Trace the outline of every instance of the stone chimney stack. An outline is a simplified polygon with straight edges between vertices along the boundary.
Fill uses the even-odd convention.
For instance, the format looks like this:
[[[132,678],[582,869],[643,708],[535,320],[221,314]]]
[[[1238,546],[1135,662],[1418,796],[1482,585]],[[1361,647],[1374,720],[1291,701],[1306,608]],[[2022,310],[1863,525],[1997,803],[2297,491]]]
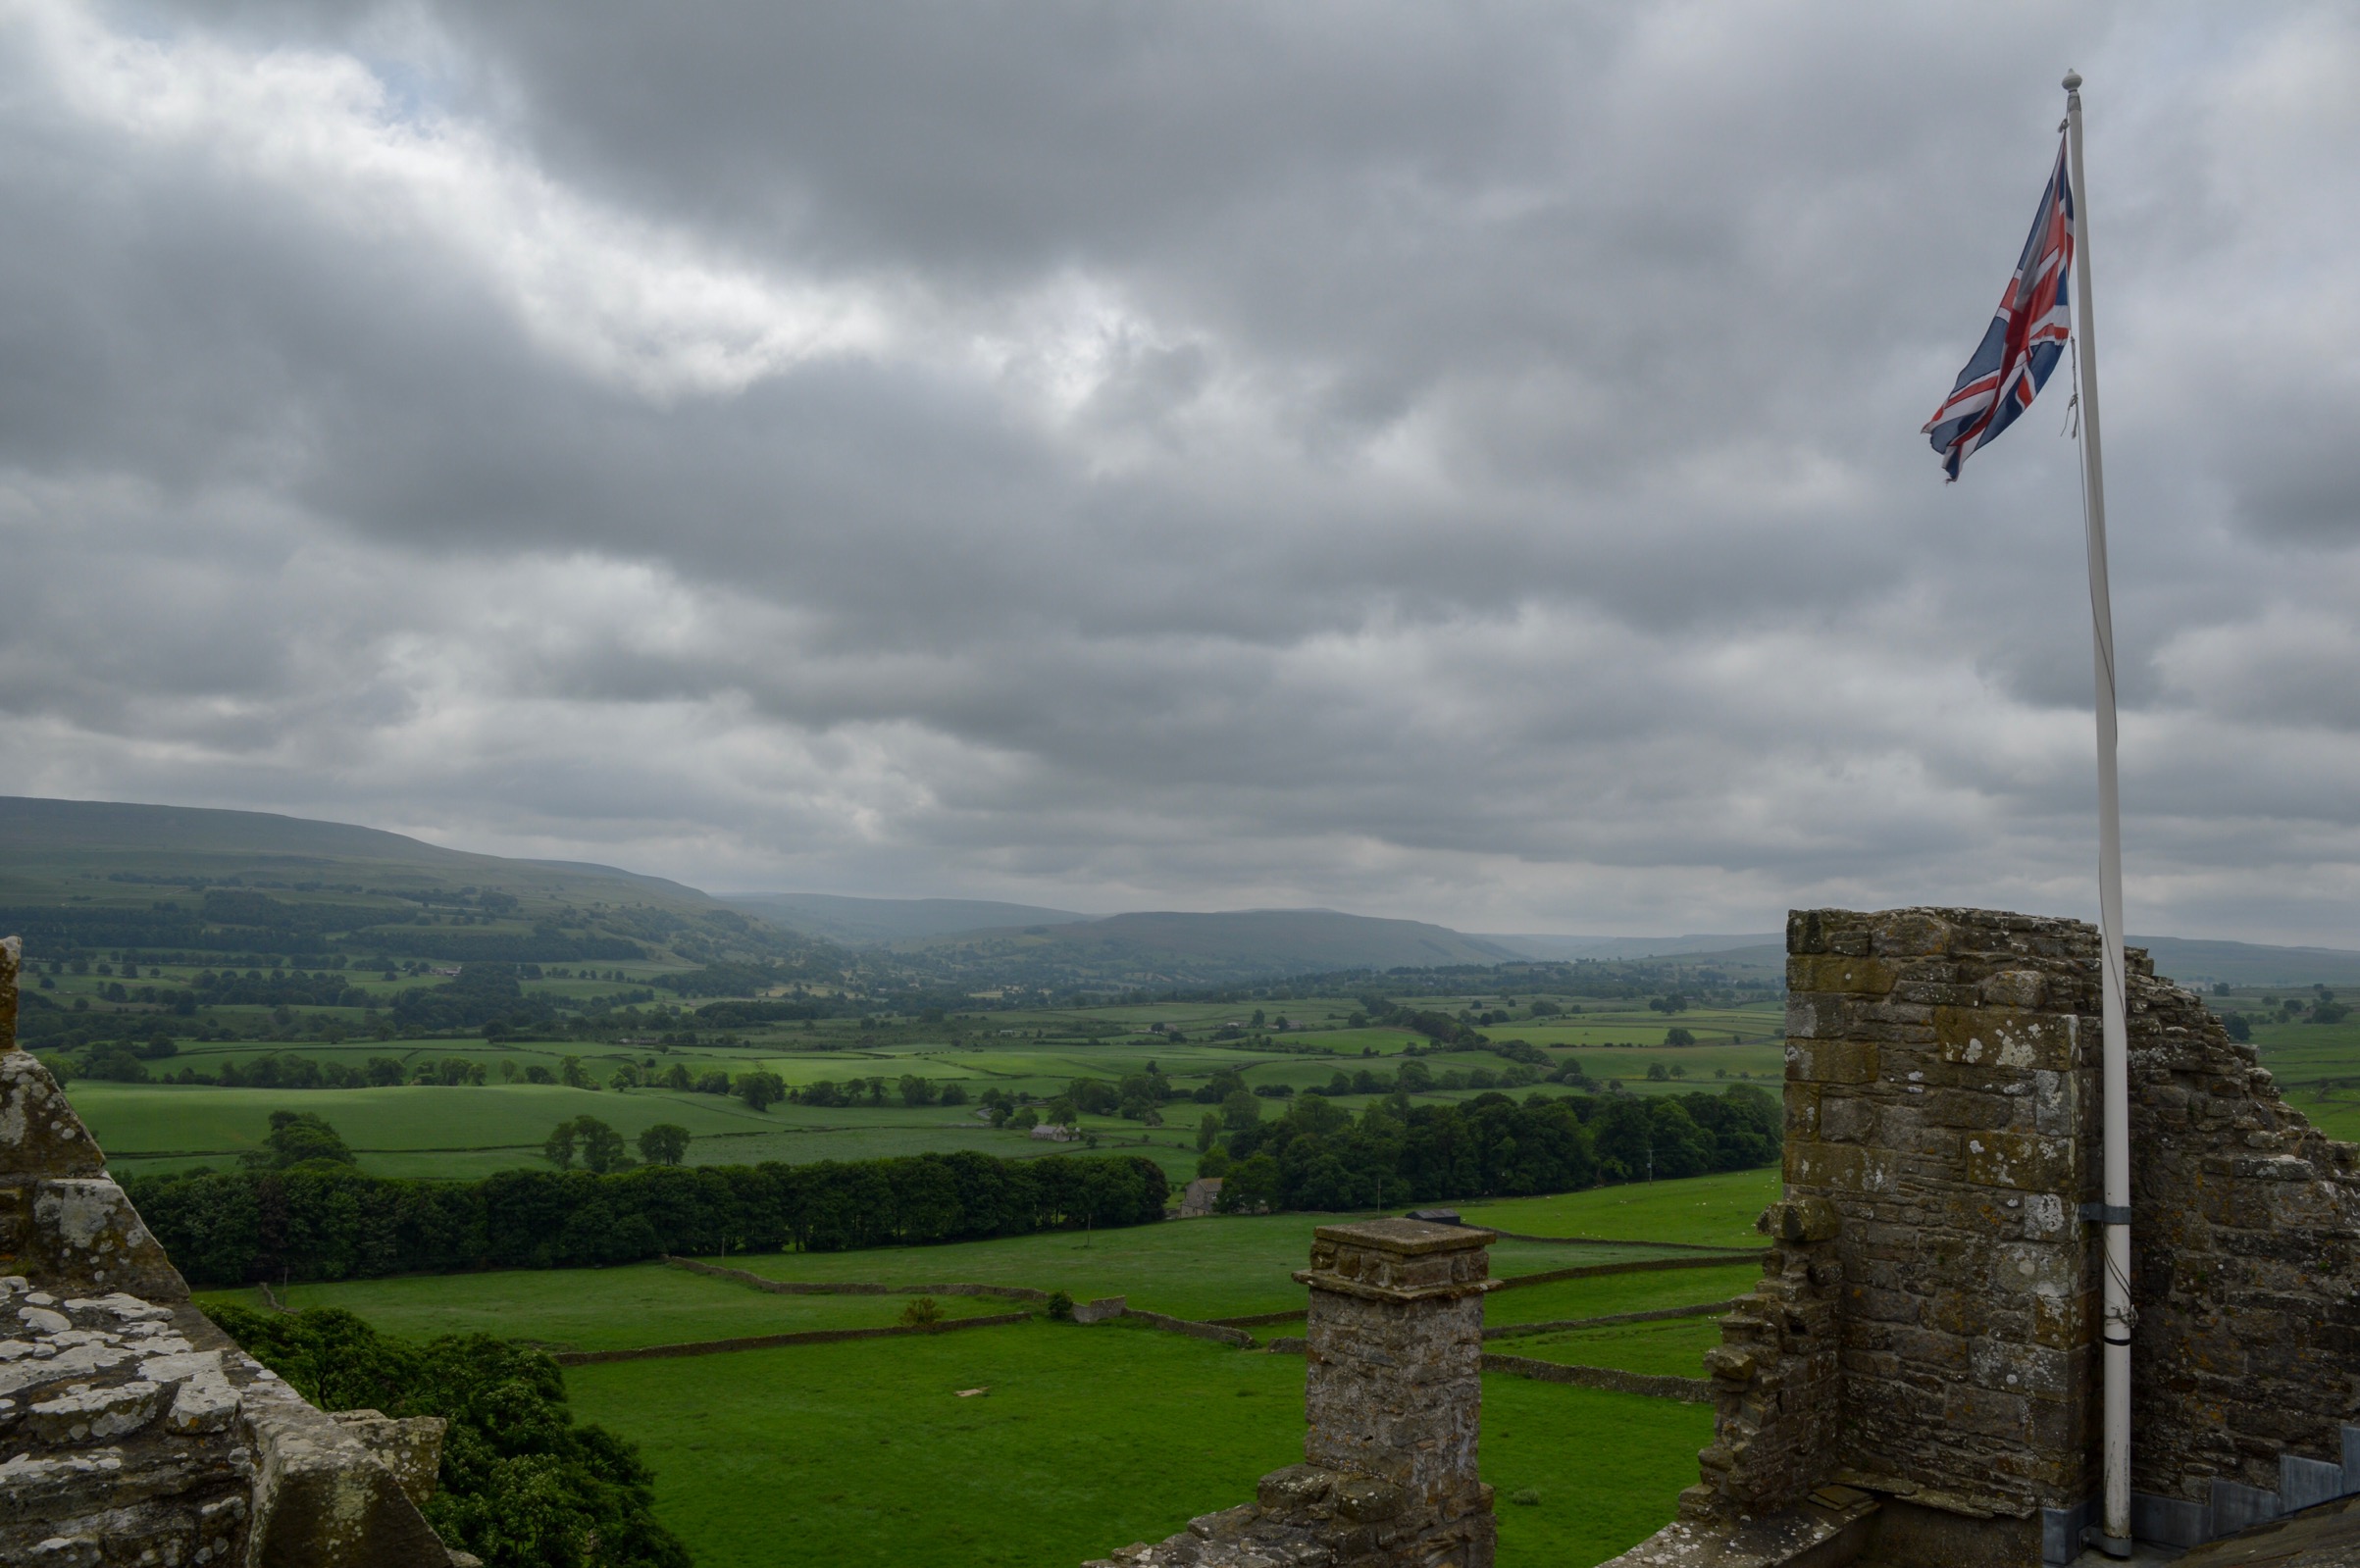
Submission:
[[[1406,1218],[1317,1227],[1310,1267],[1294,1277],[1308,1287],[1306,1461],[1313,1466],[1374,1477],[1404,1490],[1417,1506],[1452,1516],[1470,1510],[1483,1491],[1476,1470],[1481,1392],[1482,1296],[1493,1285],[1488,1276],[1489,1232]]]
[[[1478,1479],[1482,1294],[1488,1290],[1488,1231],[1407,1218],[1317,1227],[1309,1267],[1294,1277],[1308,1287],[1306,1461],[1261,1478],[1256,1502],[1196,1519],[1184,1533],[1157,1544],[1135,1543],[1084,1568],[1264,1568],[1273,1563],[1319,1563],[1331,1568],[1491,1568],[1497,1550],[1492,1490]]]

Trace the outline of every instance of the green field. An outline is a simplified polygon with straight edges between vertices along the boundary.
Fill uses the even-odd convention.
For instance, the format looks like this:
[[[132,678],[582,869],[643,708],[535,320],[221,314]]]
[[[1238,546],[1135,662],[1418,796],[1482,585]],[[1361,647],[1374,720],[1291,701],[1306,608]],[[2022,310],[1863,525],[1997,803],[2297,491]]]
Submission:
[[[1304,1361],[1113,1323],[1086,1329],[1036,1319],[953,1334],[569,1368],[575,1409],[638,1443],[656,1473],[657,1511],[708,1568],[804,1559],[879,1565],[1065,1563],[1180,1530],[1191,1516],[1248,1499],[1258,1475],[1301,1457]],[[1697,1406],[1503,1377],[1485,1378],[1482,1470],[1499,1491],[1503,1563],[1581,1567],[1627,1547],[1667,1520],[1711,1430],[1710,1412]],[[1301,1309],[1306,1290],[1293,1280],[1324,1216],[1278,1215],[1171,1222],[1096,1234],[1057,1233],[924,1247],[730,1257],[726,1263],[773,1279],[901,1284],[999,1283],[1128,1298],[1134,1306],[1196,1318]],[[601,1349],[895,1322],[907,1296],[782,1296],[653,1263],[609,1269],[422,1277],[292,1288],[290,1306],[344,1306],[386,1331],[416,1338],[482,1330],[561,1348]],[[1502,1240],[1492,1251],[1500,1277],[1667,1254],[1649,1239],[1760,1240],[1739,1224],[1761,1204],[1769,1173],[1661,1183],[1624,1200],[1606,1192],[1489,1205],[1535,1231],[1619,1232],[1626,1243],[1600,1247]],[[1495,1324],[1565,1320],[1725,1299],[1749,1289],[1761,1265],[1739,1259],[1715,1267],[1594,1277],[1491,1292],[1485,1318]],[[1714,1325],[1695,1319],[1512,1339],[1498,1346],[1512,1353],[1693,1376]],[[1012,1309],[992,1298],[940,1297],[946,1312],[964,1316]],[[1255,1331],[1265,1339],[1301,1331],[1290,1321]]]
[[[1019,1285],[1064,1290],[1079,1299],[1124,1294],[1136,1308],[1202,1320],[1301,1308],[1305,1294],[1291,1275],[1306,1265],[1314,1227],[1340,1217],[1286,1214],[1189,1220],[1084,1235],[1059,1232],[986,1241],[830,1253],[748,1254],[718,1260],[768,1278],[791,1281],[857,1281],[896,1284],[953,1282]],[[1641,1243],[1626,1250],[1583,1248],[1572,1258],[1567,1249],[1505,1241],[1492,1248],[1493,1273],[1503,1276],[1657,1255]]]
[[[1569,1364],[1604,1367],[1638,1373],[1698,1378],[1704,1376],[1701,1359],[1706,1350],[1721,1341],[1717,1318],[1698,1317],[1620,1325],[1517,1338],[1489,1343],[1488,1348],[1518,1355]]]
[[[1502,1326],[1582,1319],[1731,1299],[1746,1294],[1763,1275],[1760,1262],[1750,1261],[1718,1268],[1613,1275],[1493,1291],[1485,1296],[1485,1325]],[[1514,1351],[1524,1340],[1503,1347]]]
[[[1070,1563],[1181,1530],[1192,1516],[1250,1500],[1258,1476],[1303,1457],[1303,1359],[1237,1350],[1120,1324],[1082,1329],[1039,1323],[953,1335],[574,1368],[567,1379],[577,1412],[634,1438],[656,1472],[657,1511],[706,1568],[751,1568],[806,1560],[889,1568],[956,1563],[963,1568]],[[1482,1443],[1483,1475],[1499,1489],[1502,1563],[1591,1564],[1641,1540],[1667,1519],[1711,1432],[1711,1412],[1698,1406],[1487,1376]],[[1542,1499],[1531,1507],[1506,1500],[1528,1488]]]
[[[522,1340],[555,1350],[602,1350],[824,1330],[881,1327],[897,1323],[911,1298],[904,1296],[795,1296],[766,1293],[739,1284],[651,1262],[600,1270],[496,1272],[473,1275],[414,1277],[281,1289],[279,1298],[291,1310],[331,1306],[352,1311],[385,1332],[414,1338],[477,1332]],[[947,1318],[1020,1311],[1022,1304],[987,1297],[943,1296],[937,1302]],[[256,1291],[222,1291],[200,1295],[200,1302],[222,1301],[251,1308],[264,1305]]]
[[[676,1123],[692,1131],[689,1164],[800,1162],[970,1149],[1018,1159],[1076,1149],[991,1128],[955,1107],[818,1108],[784,1103],[758,1114],[732,1097],[659,1090],[596,1091],[537,1085],[413,1086],[320,1092],[83,1082],[71,1087],[72,1101],[120,1175],[201,1167],[228,1168],[261,1141],[273,1111],[294,1107],[327,1116],[356,1152],[360,1168],[376,1175],[468,1178],[520,1167],[541,1167],[541,1141],[557,1123],[586,1114],[601,1118],[629,1138],[657,1122]],[[1194,1175],[1197,1151],[1175,1132],[1093,1117],[1085,1125],[1100,1134],[1102,1150],[1148,1153],[1181,1182]]]
[[[1773,1167],[1671,1181],[1602,1188],[1559,1195],[1460,1205],[1463,1222],[1537,1236],[1592,1237],[1615,1239],[1758,1248],[1766,1243],[1753,1227],[1754,1218],[1780,1195],[1780,1173]]]

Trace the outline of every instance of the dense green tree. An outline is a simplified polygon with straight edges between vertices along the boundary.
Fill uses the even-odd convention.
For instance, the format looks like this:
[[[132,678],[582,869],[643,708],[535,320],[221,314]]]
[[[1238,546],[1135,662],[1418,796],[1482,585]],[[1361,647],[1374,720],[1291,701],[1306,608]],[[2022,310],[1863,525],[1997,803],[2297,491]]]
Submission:
[[[733,1084],[733,1090],[752,1111],[763,1112],[786,1097],[786,1086],[780,1076],[762,1069],[739,1074]]]
[[[608,1124],[596,1118],[586,1115],[576,1119],[575,1127],[582,1162],[590,1171],[601,1174],[623,1170],[631,1164],[623,1136]]]
[[[447,1337],[420,1343],[379,1335],[359,1318],[339,1309],[312,1309],[295,1315],[268,1316],[232,1306],[217,1306],[209,1313],[240,1345],[324,1409],[374,1408],[395,1416],[438,1415],[447,1421],[436,1490],[423,1510],[444,1543],[476,1554],[490,1568],[690,1568],[689,1552],[653,1517],[650,1474],[634,1445],[596,1426],[577,1424],[567,1406],[562,1372],[544,1351],[486,1336]]]
[[[640,1133],[637,1142],[642,1160],[651,1165],[677,1166],[683,1162],[692,1138],[689,1130],[677,1124],[657,1123]]]
[[[258,1147],[241,1156],[241,1163],[253,1170],[283,1170],[315,1161],[326,1161],[350,1167],[356,1163],[352,1152],[332,1126],[316,1113],[281,1110],[270,1113],[270,1130]]]
[[[543,1157],[562,1171],[573,1169],[577,1155],[577,1124],[575,1119],[568,1119],[558,1124],[543,1142]]]

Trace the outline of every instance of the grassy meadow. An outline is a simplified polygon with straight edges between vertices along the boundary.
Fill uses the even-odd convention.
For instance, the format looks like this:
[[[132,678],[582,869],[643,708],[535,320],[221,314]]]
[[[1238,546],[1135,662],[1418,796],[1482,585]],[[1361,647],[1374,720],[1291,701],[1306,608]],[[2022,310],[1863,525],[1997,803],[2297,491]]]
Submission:
[[[1302,1457],[1303,1358],[1221,1346],[1122,1323],[1081,1328],[1040,1318],[960,1333],[568,1368],[575,1410],[632,1440],[654,1470],[658,1513],[706,1568],[737,1568],[816,1554],[850,1565],[1071,1563],[1180,1530],[1192,1516],[1248,1499],[1259,1475]],[[1499,1494],[1503,1564],[1581,1566],[1622,1550],[1664,1523],[1710,1435],[1711,1412],[1697,1406],[1490,1375],[1485,1380],[1481,1464]],[[665,1265],[412,1278],[294,1287],[282,1294],[289,1307],[345,1307],[385,1331],[417,1338],[482,1330],[563,1349],[601,1349],[895,1322],[908,1296],[783,1296]],[[730,1258],[728,1263],[774,1278],[913,1284],[974,1281],[1127,1296],[1134,1306],[1201,1318],[1300,1308],[1306,1291],[1292,1280],[1323,1216],[1282,1215],[1174,1222],[1092,1236],[1065,1233],[918,1248]],[[1748,1289],[1760,1265],[1743,1259],[1722,1266],[1564,1281],[1490,1293],[1487,1322],[1559,1321],[1722,1299]],[[1711,1321],[1517,1338],[1501,1346],[1520,1355],[1694,1375]],[[1657,1186],[1687,1192],[1661,1205],[1685,1235],[1731,1236],[1759,1193],[1745,1184],[1707,1179]],[[1492,1259],[1498,1276],[1667,1254],[1637,1239],[1611,1248],[1502,1241]],[[941,1296],[952,1317],[1011,1310],[1006,1301]],[[257,1306],[255,1291],[208,1296]],[[1256,1332],[1265,1338],[1301,1331],[1284,1322]]]
[[[1251,1499],[1258,1476],[1303,1457],[1303,1359],[1236,1350],[1123,1324],[1082,1329],[1035,1323],[956,1335],[573,1368],[567,1382],[579,1414],[631,1435],[656,1472],[657,1512],[707,1568],[755,1568],[807,1557],[851,1565],[959,1564],[963,1568],[1071,1563],[1181,1530],[1192,1516]],[[1667,1519],[1711,1433],[1711,1412],[1697,1406],[1487,1376],[1482,1445],[1483,1475],[1500,1490],[1501,1562],[1540,1566],[1592,1564],[1641,1540]],[[1529,1488],[1539,1502],[1517,1506],[1507,1500]]]
[[[795,1296],[767,1294],[737,1284],[651,1262],[597,1270],[505,1271],[454,1276],[420,1276],[278,1288],[275,1294],[290,1311],[331,1306],[352,1311],[385,1333],[420,1339],[452,1334],[482,1333],[521,1340],[554,1351],[606,1350],[804,1332],[893,1326],[911,1298],[892,1295]],[[937,1301],[946,1319],[1015,1311],[1015,1304],[987,1297],[943,1296]],[[200,1292],[200,1304],[219,1302],[256,1309],[268,1306],[259,1290]]]

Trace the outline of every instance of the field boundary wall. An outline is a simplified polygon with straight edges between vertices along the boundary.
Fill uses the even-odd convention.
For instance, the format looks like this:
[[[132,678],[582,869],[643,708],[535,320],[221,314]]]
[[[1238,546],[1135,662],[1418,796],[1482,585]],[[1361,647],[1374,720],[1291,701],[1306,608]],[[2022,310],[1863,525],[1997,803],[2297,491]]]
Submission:
[[[1565,1363],[1486,1351],[1481,1358],[1481,1370],[1534,1380],[1706,1404],[1714,1403],[1714,1386],[1711,1380],[1665,1375],[1638,1374],[1618,1369]]]
[[[1743,1297],[1727,1300],[1577,1319],[1487,1327],[1482,1334],[1486,1340],[1635,1323],[1721,1315],[1741,1305]]]
[[[692,1258],[661,1254],[661,1262],[691,1272],[733,1281],[769,1293],[800,1295],[872,1294],[950,1295],[1046,1302],[1052,1293],[1032,1288],[966,1283],[932,1284],[899,1286],[865,1282],[791,1282],[774,1280],[747,1271],[710,1264]]]
[[[1762,1249],[1746,1245],[1722,1246],[1714,1244],[1574,1237],[1552,1237],[1518,1233],[1493,1228],[1500,1239],[1557,1245],[1585,1246],[1643,1246],[1659,1250],[1727,1254],[1730,1261],[1740,1261],[1759,1256]]]
[[[854,1329],[810,1331],[604,1350],[552,1352],[552,1358],[562,1366],[580,1366],[638,1360],[678,1358],[768,1348],[927,1335],[1029,1322],[1035,1316],[1027,1311],[946,1320],[929,1326],[896,1325]]]
[[[1577,1279],[1631,1273],[1665,1272],[1704,1268],[1719,1268],[1760,1259],[1764,1254],[1758,1251],[1742,1251],[1712,1257],[1654,1259],[1574,1267],[1497,1279],[1496,1289],[1510,1290]]]
[[[1119,1314],[1121,1321],[1139,1322],[1161,1331],[1240,1347],[1254,1347],[1257,1342],[1254,1336],[1241,1329],[1205,1321],[1185,1319],[1153,1312],[1127,1308]]]

